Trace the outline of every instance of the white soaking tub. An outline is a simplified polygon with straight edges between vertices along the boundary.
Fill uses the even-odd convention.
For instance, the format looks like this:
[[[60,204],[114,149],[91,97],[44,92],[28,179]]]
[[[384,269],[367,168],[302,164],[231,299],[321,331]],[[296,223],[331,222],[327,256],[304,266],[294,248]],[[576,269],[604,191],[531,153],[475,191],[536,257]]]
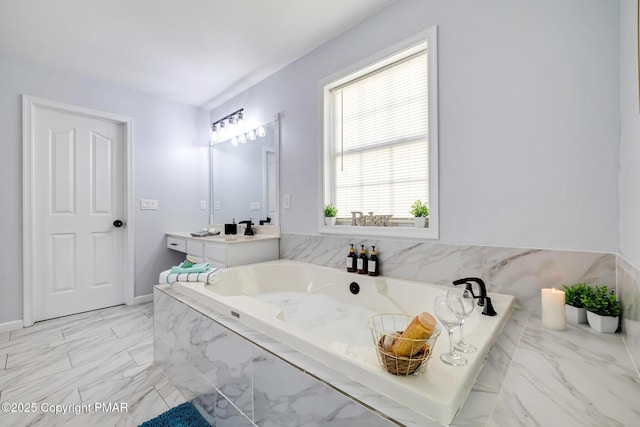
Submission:
[[[443,327],[425,373],[403,377],[390,374],[380,365],[367,320],[376,313],[404,313],[412,316],[423,311],[433,313],[435,296],[446,294],[446,287],[380,276],[371,277],[307,263],[285,260],[280,260],[231,268],[221,271],[215,284],[177,282],[173,286],[197,297],[219,312],[236,317],[238,321],[334,369],[408,408],[443,424],[450,424],[466,398],[491,348],[513,310],[514,297],[491,292],[489,295],[498,314],[494,317],[481,315],[482,306],[477,308],[466,322],[464,329],[467,340],[477,346],[476,352],[465,355],[469,363],[461,367],[452,367],[441,362],[438,356],[448,350],[448,335]],[[353,282],[358,283],[359,293],[352,293]]]

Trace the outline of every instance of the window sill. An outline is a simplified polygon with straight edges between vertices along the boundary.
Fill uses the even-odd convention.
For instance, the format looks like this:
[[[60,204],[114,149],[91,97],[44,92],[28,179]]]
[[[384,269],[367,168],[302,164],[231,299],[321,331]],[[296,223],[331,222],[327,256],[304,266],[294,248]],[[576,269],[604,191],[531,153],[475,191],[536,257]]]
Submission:
[[[369,226],[362,226],[340,225],[331,226],[321,225],[319,231],[320,234],[342,235],[359,236],[384,237],[395,237],[419,239],[439,239],[438,230],[434,227],[426,228],[417,228],[414,226],[393,226],[389,227]]]

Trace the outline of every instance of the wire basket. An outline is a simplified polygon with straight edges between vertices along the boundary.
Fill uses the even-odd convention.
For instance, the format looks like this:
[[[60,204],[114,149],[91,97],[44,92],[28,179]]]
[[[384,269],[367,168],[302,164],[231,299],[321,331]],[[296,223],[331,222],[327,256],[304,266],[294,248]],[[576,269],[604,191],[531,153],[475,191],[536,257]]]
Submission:
[[[383,313],[372,316],[369,320],[369,325],[374,344],[376,347],[379,361],[382,367],[392,374],[402,376],[407,376],[411,374],[421,374],[426,372],[428,362],[431,356],[437,339],[440,334],[440,326],[438,325],[431,336],[426,340],[399,338],[399,336],[405,329],[414,317],[409,315],[392,313]],[[405,357],[396,355],[390,351],[391,343],[398,339],[411,341],[411,348],[418,350],[415,354]]]

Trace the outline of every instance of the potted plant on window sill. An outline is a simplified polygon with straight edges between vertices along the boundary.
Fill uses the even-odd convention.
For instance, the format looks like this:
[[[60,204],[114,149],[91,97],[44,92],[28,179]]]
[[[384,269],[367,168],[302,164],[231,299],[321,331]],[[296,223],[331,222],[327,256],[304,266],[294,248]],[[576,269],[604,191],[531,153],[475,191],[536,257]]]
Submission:
[[[587,319],[590,327],[600,332],[607,333],[614,333],[618,328],[620,315],[622,310],[620,302],[617,299],[614,291],[609,291],[606,285],[594,287],[594,291],[583,297],[582,301],[587,311]]]
[[[419,198],[411,205],[411,209],[410,213],[414,216],[414,221],[415,227],[419,228],[423,228],[427,225],[429,210],[426,204],[423,204]]]
[[[337,208],[331,204],[329,204],[325,206],[324,211],[324,221],[325,225],[335,226],[336,222]]]
[[[565,298],[566,318],[573,323],[582,324],[587,323],[587,311],[583,303],[583,297],[588,297],[594,290],[585,283],[578,283],[569,287],[565,285],[564,287],[565,291]]]

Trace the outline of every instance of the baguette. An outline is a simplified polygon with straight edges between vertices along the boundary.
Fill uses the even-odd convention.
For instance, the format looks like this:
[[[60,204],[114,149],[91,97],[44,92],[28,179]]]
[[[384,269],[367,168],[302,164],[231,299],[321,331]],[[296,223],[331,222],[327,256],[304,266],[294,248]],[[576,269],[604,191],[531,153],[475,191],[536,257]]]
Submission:
[[[436,327],[437,323],[436,319],[430,314],[426,312],[423,312],[413,318],[402,334],[396,339],[390,350],[395,355],[403,357],[409,357],[418,353],[425,344],[427,340],[433,333]]]

